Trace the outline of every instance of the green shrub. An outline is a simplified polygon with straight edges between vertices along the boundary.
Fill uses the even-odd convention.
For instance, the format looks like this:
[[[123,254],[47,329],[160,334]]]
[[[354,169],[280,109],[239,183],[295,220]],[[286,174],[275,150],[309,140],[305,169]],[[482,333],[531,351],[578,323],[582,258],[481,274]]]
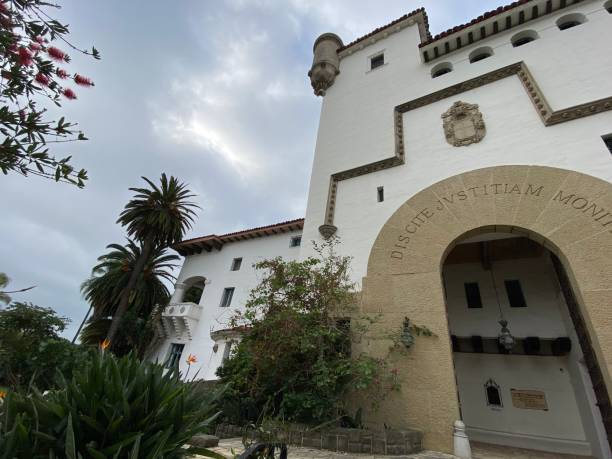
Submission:
[[[248,331],[231,355],[217,373],[222,383],[228,386],[221,403],[223,415],[228,422],[241,424],[258,422],[265,418],[312,424],[341,420],[346,414],[345,401],[349,393],[361,391],[375,404],[391,390],[388,380],[394,376],[387,369],[383,360],[352,352],[352,343],[361,339],[369,324],[366,319],[356,316],[354,286],[350,281],[350,258],[337,255],[334,251],[334,241],[330,241],[321,246],[315,246],[318,256],[299,261],[286,261],[280,258],[258,262],[255,267],[262,271],[260,284],[252,290],[243,314],[237,313],[232,322],[234,326],[244,326]]]
[[[66,318],[58,316],[54,310],[37,306],[30,303],[23,303],[15,302],[0,311],[0,386],[7,386],[15,389],[33,384],[43,391],[51,387],[57,370],[70,377],[74,368],[81,366],[89,357],[90,350],[86,347],[73,344],[59,336],[69,322]]]
[[[34,390],[29,394],[10,392],[0,407],[0,459],[34,459],[43,458],[94,459],[121,458],[132,459],[179,458],[188,455],[188,450],[181,447],[194,435],[204,432],[217,415],[213,413],[216,393],[202,390],[196,385],[182,382],[176,372],[166,372],[160,365],[139,361],[133,354],[118,358],[109,353],[100,352],[95,354],[83,368],[75,371],[71,380],[61,378],[57,388],[44,394]]]

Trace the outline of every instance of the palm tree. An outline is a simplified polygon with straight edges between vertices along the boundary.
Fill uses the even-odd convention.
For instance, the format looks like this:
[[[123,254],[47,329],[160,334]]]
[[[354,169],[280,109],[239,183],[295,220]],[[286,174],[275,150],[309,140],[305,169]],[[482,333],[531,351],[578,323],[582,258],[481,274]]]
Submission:
[[[126,228],[129,237],[133,237],[141,243],[142,250],[136,261],[127,283],[121,290],[120,299],[114,314],[107,338],[112,343],[123,317],[127,310],[139,277],[143,271],[150,255],[156,247],[166,248],[180,241],[193,222],[195,213],[194,208],[200,207],[188,200],[194,196],[187,188],[185,184],[180,182],[174,177],[167,178],[166,174],[162,173],[159,187],[147,178],[142,177],[151,188],[129,188],[137,194],[126,205],[117,222]]]
[[[81,342],[88,344],[97,344],[106,337],[112,321],[111,317],[115,315],[123,291],[128,284],[136,265],[142,254],[141,247],[133,241],[128,239],[127,245],[123,246],[119,244],[110,244],[107,248],[112,250],[98,258],[98,263],[92,270],[92,276],[81,285],[81,290],[85,298],[94,310],[93,317],[89,320],[81,333]],[[166,305],[170,296],[168,289],[163,280],[173,282],[174,278],[171,273],[180,257],[173,254],[167,254],[165,249],[159,246],[155,246],[145,263],[144,268],[138,277],[129,302],[129,313],[133,316],[131,321],[135,328],[144,327],[157,310],[156,305]],[[134,342],[135,337],[123,336],[122,341]]]

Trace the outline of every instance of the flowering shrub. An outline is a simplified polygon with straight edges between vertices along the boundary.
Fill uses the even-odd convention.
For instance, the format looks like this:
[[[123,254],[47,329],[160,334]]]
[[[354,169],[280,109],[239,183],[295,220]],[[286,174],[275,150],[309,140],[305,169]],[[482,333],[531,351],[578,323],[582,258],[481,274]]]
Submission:
[[[69,28],[50,17],[48,9],[60,7],[42,0],[0,0],[0,132],[6,137],[0,145],[0,170],[5,174],[15,172],[25,175],[31,174],[66,182],[82,187],[87,177],[86,170],[76,171],[70,163],[70,157],[57,159],[49,153],[50,144],[86,140],[85,134],[76,130],[76,124],[65,121],[63,117],[57,120],[49,119],[45,103],[60,107],[62,100],[74,100],[78,96],[71,84],[90,88],[95,84],[88,78],[77,73],[72,74],[64,68],[70,61],[70,55],[52,43],[59,42],[73,52],[78,52],[99,59],[99,52],[93,47],[89,50],[78,49],[68,41]]]
[[[265,418],[312,424],[346,418],[345,400],[348,393],[358,391],[370,396],[372,402],[376,403],[390,391],[398,388],[397,375],[390,372],[383,359],[375,359],[366,355],[352,355],[352,342],[360,339],[367,329],[365,321],[355,315],[353,285],[349,279],[350,259],[334,253],[334,242],[329,242],[317,248],[320,257],[297,261],[285,261],[279,258],[260,262],[254,266],[263,271],[261,282],[251,293],[244,313],[235,315],[232,325],[245,327],[249,330],[232,355],[218,371],[221,381],[229,386],[222,400],[222,410],[228,421],[234,423],[258,422]]]

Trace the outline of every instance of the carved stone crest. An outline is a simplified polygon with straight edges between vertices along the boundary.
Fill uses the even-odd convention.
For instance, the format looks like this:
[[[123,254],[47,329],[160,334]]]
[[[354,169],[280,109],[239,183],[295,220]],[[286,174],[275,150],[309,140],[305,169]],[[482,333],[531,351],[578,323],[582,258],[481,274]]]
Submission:
[[[471,144],[480,142],[484,137],[486,133],[485,125],[482,114],[479,110],[478,105],[458,101],[453,104],[449,110],[442,114],[443,126],[447,142],[454,146],[466,146]]]

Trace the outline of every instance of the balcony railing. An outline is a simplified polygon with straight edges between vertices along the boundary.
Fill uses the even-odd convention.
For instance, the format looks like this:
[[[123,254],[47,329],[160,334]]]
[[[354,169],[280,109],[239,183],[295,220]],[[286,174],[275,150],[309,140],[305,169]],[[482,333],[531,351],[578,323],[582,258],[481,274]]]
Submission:
[[[182,303],[171,303],[162,313],[162,318],[161,322],[164,333],[167,337],[183,337],[191,340],[201,314],[202,307],[194,303],[186,302]]]

